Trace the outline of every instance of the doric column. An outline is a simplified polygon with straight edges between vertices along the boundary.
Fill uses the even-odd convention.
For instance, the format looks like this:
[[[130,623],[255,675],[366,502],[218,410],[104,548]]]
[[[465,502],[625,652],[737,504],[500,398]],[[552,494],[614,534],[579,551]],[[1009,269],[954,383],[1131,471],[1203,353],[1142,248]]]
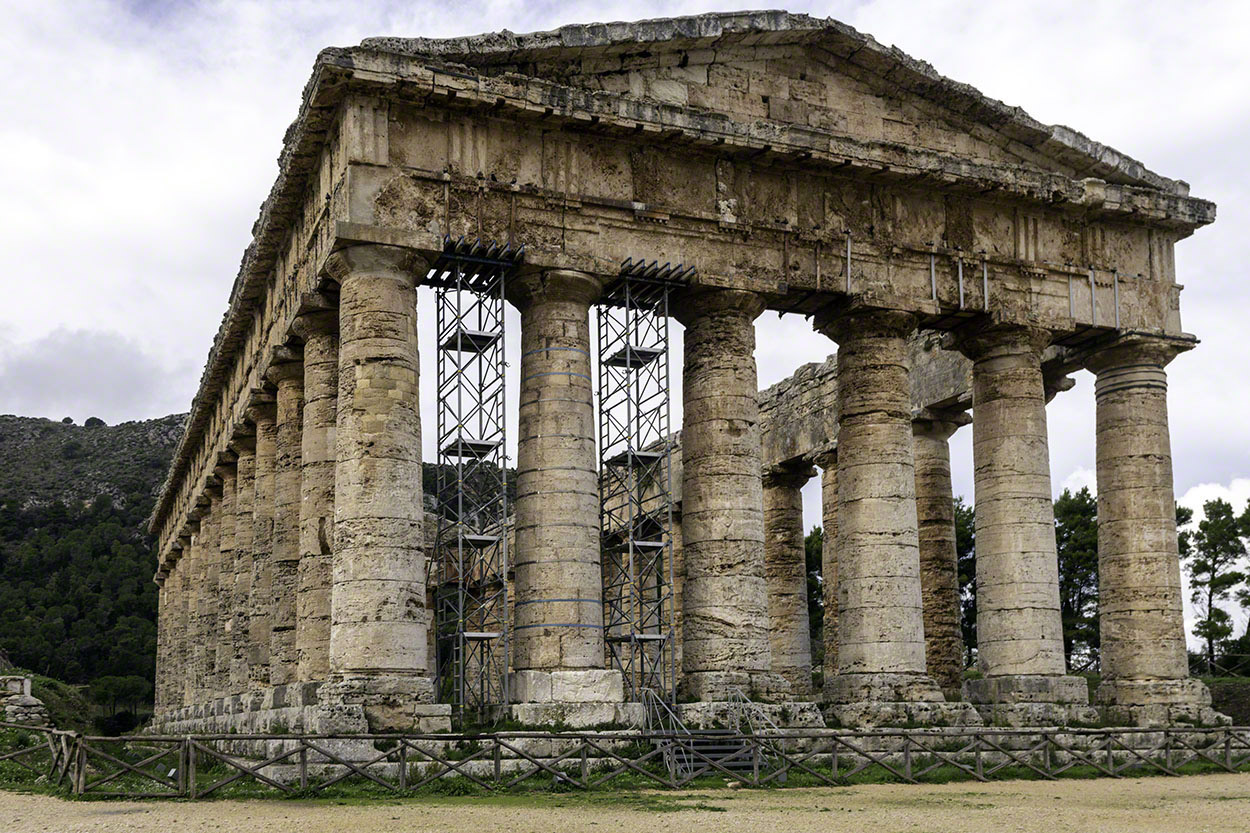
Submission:
[[[685,326],[683,385],[683,553],[686,574],[683,590],[683,662],[685,695],[698,700],[725,700],[735,689],[746,694],[786,689],[784,682],[772,674],[765,571],[761,449],[753,320],[764,310],[764,300],[752,292],[717,289],[691,293],[674,301],[673,313]]]
[[[920,565],[927,672],[952,699],[957,699],[963,676],[963,648],[957,555],[955,536],[953,489],[951,480],[949,438],[961,426],[971,421],[965,414],[940,415],[926,414],[913,420],[916,501],[918,521]]]
[[[816,328],[837,342],[839,424],[838,435],[838,675],[826,686],[831,700],[836,704],[934,702],[944,700],[940,690],[926,674],[916,504],[907,337],[916,329],[915,317],[903,312],[852,308],[817,317]]]
[[[298,679],[302,682],[320,682],[327,679],[329,672],[330,598],[334,520],[335,430],[338,389],[338,309],[325,309],[302,315],[296,319],[296,333],[304,340],[303,365],[305,397],[301,453],[301,496],[299,516],[299,568],[296,619],[296,651],[298,659]]]
[[[170,663],[169,648],[172,615],[169,589],[171,573],[164,556],[154,580],[158,587],[157,648],[154,693],[154,715],[161,715],[170,707],[169,696]]]
[[[236,475],[233,584],[231,594],[232,622],[229,688],[231,694],[238,695],[246,692],[250,684],[249,664],[251,657],[251,586],[253,567],[252,557],[254,529],[253,511],[255,490],[255,437],[247,432],[237,432],[230,445],[236,456]]]
[[[330,649],[330,669],[344,697],[392,697],[389,708],[408,708],[433,699],[433,683],[428,674],[428,631],[432,623],[426,595],[427,566],[422,537],[423,511],[415,279],[427,266],[404,249],[363,244],[336,252],[328,268],[340,284],[339,328],[340,334],[336,439],[335,502]],[[385,716],[376,711],[370,725],[412,728],[403,716],[389,710]]]
[[[252,567],[250,587],[248,664],[250,689],[263,689],[269,686],[270,651],[273,601],[272,586],[273,563],[272,557],[274,507],[274,485],[277,437],[276,410],[271,394],[261,393],[246,413],[255,427],[254,491],[252,505]]]
[[[197,702],[206,703],[214,699],[217,695],[214,677],[219,636],[218,621],[218,596],[220,557],[220,544],[219,527],[221,515],[220,485],[214,481],[205,489],[210,501],[200,524],[201,552],[200,588],[198,594],[198,606],[200,618],[197,663]]]
[[[188,521],[181,530],[175,546],[181,552],[175,564],[174,625],[171,649],[171,676],[170,685],[172,706],[177,709],[191,704],[189,685],[191,678],[190,666],[192,658],[191,641],[192,619],[192,600],[193,584],[189,578],[194,559],[192,542],[197,525],[192,521]]]
[[[803,696],[812,694],[811,639],[808,612],[806,558],[803,525],[802,487],[815,473],[809,465],[765,472],[763,479],[763,503],[765,530],[765,569],[767,582],[772,670],[788,681],[792,694]]]
[[[837,451],[836,446],[816,454],[815,461],[821,470],[822,536],[822,593],[823,607],[822,624],[824,651],[823,674],[823,687],[827,690],[837,671],[838,642],[837,627],[838,600],[837,589],[837,552],[838,506]]]
[[[1095,373],[1099,586],[1102,681],[1096,699],[1138,724],[1165,724],[1177,716],[1209,720],[1201,711],[1210,705],[1210,693],[1201,681],[1189,679],[1176,527],[1167,403],[1166,365],[1178,354],[1193,347],[1192,342],[1131,334],[1090,355],[1084,364]]]
[[[216,587],[217,624],[214,636],[215,650],[214,654],[213,685],[217,697],[224,697],[234,692],[229,676],[234,653],[233,642],[235,623],[234,594],[235,570],[234,535],[236,520],[237,471],[235,453],[226,451],[219,458],[219,463],[214,472],[221,482],[220,514],[217,526],[219,543],[218,570],[218,581]]]
[[[272,549],[270,648],[269,682],[273,685],[284,685],[297,681],[296,612],[300,550],[301,456],[304,400],[303,357],[296,355],[293,360],[277,362],[271,365],[267,374],[268,381],[276,386],[276,431]]]
[[[968,681],[964,690],[973,702],[1012,704],[1083,704],[1089,702],[1085,680],[1066,676],[1059,599],[1057,557],[1052,500],[1041,354],[1050,340],[1048,330],[1013,324],[987,324],[960,335],[956,346],[973,361],[974,463],[976,535],[978,660],[985,679]],[[1039,706],[1033,710],[1039,715],[1046,711]],[[1051,719],[1064,719],[1056,712]]]
[[[521,355],[516,484],[515,611],[513,658],[513,698],[520,702],[581,699],[622,700],[620,672],[604,671],[602,576],[599,539],[599,489],[595,443],[595,415],[590,363],[589,307],[603,289],[599,278],[576,272],[555,270],[521,275],[508,286],[507,297],[521,311]],[[561,685],[570,672],[608,680],[601,685]]]

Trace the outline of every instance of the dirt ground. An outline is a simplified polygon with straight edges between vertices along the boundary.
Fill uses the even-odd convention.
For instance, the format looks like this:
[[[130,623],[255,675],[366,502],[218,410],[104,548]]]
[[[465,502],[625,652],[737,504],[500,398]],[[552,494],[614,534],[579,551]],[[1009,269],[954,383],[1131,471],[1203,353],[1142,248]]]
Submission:
[[[998,832],[1167,833],[1247,832],[1250,828],[1250,774],[1224,774],[1169,778],[1075,780],[1056,783],[1022,781],[981,784],[962,783],[928,786],[886,785],[765,791],[723,790],[689,793],[638,793],[405,799],[367,802],[257,800],[184,802],[72,802],[45,796],[0,792],[0,831],[7,833],[67,833],[228,831],[234,833],[356,833],[360,831],[503,831],[507,833],[573,833],[619,831],[630,833],[749,831],[892,833]]]

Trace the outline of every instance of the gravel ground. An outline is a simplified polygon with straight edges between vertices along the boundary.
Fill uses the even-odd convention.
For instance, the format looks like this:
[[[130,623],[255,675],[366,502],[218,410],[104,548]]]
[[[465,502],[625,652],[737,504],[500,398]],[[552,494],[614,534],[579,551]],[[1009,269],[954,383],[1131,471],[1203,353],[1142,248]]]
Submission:
[[[332,801],[72,802],[49,797],[0,792],[0,831],[7,833],[68,833],[229,831],[233,833],[351,833],[362,831],[504,831],[508,833],[573,833],[615,831],[630,833],[749,831],[892,833],[903,830],[927,833],[1003,831],[1109,833],[1250,832],[1250,774],[1222,774],[1174,778],[1156,777],[1134,780],[1026,781],[925,786],[887,785],[766,791],[725,790],[690,793],[648,793],[403,799],[352,803]]]

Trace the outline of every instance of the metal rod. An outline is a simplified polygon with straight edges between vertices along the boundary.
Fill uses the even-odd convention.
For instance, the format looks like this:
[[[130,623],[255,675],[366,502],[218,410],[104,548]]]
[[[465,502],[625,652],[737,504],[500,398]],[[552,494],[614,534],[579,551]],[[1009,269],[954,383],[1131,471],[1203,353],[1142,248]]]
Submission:
[[[962,253],[958,253],[957,257],[958,306],[962,310],[965,306],[965,300],[963,274],[963,268]]]
[[[1092,266],[1089,270],[1089,282],[1091,297],[1091,326],[1096,325],[1096,305],[1095,282],[1094,270]]]
[[[936,257],[936,253],[932,250],[929,255],[929,273],[931,289],[931,299],[936,303],[938,299],[936,275],[936,267],[935,263]]]
[[[851,232],[848,228],[845,232],[846,240],[845,267],[845,289],[848,295],[851,291],[851,273],[852,269],[851,262],[852,258],[851,239]]]
[[[1120,314],[1118,274],[1118,268],[1113,270],[1113,291],[1115,326],[1117,330],[1121,328]]]
[[[983,302],[983,310],[989,312],[989,299],[988,264],[985,252],[982,252],[982,280]]]

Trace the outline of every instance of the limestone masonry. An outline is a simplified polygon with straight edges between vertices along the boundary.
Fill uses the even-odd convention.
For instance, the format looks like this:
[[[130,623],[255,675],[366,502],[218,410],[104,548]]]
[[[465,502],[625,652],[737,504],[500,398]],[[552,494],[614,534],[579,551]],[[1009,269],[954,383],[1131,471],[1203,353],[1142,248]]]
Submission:
[[[1188,679],[1167,423],[1166,367],[1197,340],[1183,332],[1173,245],[1216,217],[1185,185],[1065,127],[1044,125],[845,25],[773,10],[445,39],[374,39],[319,55],[256,225],[150,526],[159,539],[157,727],[166,730],[440,731],[470,717],[469,703],[532,725],[640,724],[653,680],[671,680],[677,690],[657,690],[690,725],[711,724],[735,701],[767,701],[778,722],[886,725],[1220,722],[1200,681]],[[427,502],[422,481],[421,386],[438,383],[440,409],[456,400],[440,380],[419,379],[419,348],[484,360],[503,333],[461,323],[418,321],[417,292],[501,297],[520,312],[519,400],[463,413],[464,424],[515,420],[515,507],[485,530],[493,503],[470,491],[499,481],[498,440],[437,432],[440,460],[465,460]],[[1096,375],[1102,682],[1092,705],[1083,678],[1066,675],[1060,614],[1045,405],[1086,368]],[[972,424],[978,579],[978,678],[963,682],[948,438]],[[680,437],[643,414],[667,413],[667,353],[632,342],[618,357],[595,347],[607,309],[685,326]],[[757,390],[754,320],[768,310],[827,335],[837,354],[762,392]],[[801,487],[820,475],[825,534],[823,691],[812,686]],[[596,450],[609,424],[596,367],[642,373],[664,362],[655,393],[636,393],[620,459],[605,461]],[[600,513],[609,464],[645,510],[618,540]],[[502,403],[489,374],[468,390]]]

